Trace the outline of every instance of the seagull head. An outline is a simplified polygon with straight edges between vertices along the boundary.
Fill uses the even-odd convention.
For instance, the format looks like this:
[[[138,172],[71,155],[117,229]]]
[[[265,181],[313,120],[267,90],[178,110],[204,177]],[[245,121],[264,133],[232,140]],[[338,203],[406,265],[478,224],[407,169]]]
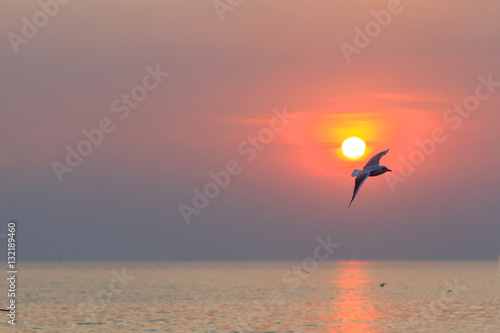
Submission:
[[[384,166],[382,166],[382,173],[388,172],[392,172],[393,171]]]

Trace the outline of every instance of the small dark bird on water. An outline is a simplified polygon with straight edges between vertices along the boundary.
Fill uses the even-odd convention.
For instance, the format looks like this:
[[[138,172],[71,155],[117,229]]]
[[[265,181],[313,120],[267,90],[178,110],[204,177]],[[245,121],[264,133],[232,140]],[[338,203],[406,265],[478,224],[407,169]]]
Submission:
[[[387,283],[383,282],[384,283],[379,283],[380,287],[384,287]]]

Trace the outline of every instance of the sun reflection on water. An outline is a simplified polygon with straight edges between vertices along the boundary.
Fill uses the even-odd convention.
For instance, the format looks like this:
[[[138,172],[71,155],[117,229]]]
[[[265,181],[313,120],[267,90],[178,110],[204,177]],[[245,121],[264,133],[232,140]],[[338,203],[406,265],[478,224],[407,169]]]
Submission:
[[[381,317],[378,312],[374,303],[374,299],[368,294],[369,287],[368,283],[373,282],[368,278],[369,274],[368,269],[369,263],[363,262],[345,262],[338,268],[339,274],[339,278],[330,282],[336,285],[338,295],[335,301],[335,306],[338,311],[329,319],[336,324],[330,323],[330,325],[339,327],[330,330],[330,332],[356,333],[361,332],[372,332],[374,321]]]

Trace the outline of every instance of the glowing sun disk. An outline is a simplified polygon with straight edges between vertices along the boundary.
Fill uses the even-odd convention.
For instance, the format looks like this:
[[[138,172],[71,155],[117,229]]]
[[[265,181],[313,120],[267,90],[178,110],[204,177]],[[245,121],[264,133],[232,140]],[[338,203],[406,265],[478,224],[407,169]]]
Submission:
[[[355,137],[352,137],[348,138],[343,142],[341,147],[343,154],[347,157],[351,159],[356,159],[360,157],[364,154],[366,147],[364,141],[359,138]]]

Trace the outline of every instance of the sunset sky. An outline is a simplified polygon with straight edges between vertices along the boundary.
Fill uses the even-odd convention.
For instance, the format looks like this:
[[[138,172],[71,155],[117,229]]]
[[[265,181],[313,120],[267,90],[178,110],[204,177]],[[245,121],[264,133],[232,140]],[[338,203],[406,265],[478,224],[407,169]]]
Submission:
[[[313,254],[317,238],[328,236],[341,245],[330,259],[426,260],[431,259],[496,259],[500,253],[500,174],[496,171],[500,166],[500,2],[494,0],[394,1],[244,0],[232,7],[227,0],[72,1],[56,5],[48,0],[50,15],[44,14],[42,7],[34,1],[4,1],[0,15],[1,48],[0,112],[0,206],[4,223],[17,219],[19,260],[301,260]],[[349,209],[354,183],[352,169],[361,169],[371,156],[389,148],[381,163],[394,171],[366,181]],[[213,175],[229,167],[235,173],[202,210],[193,206],[194,188],[202,191]],[[98,144],[72,168],[67,162],[68,149],[88,149],[83,132],[99,128],[109,131],[93,138]],[[339,146],[351,135],[366,141],[366,153],[357,160],[346,159]],[[186,223],[179,208],[187,206],[197,210]],[[69,168],[58,178],[54,165]],[[346,55],[346,44],[357,51]]]

